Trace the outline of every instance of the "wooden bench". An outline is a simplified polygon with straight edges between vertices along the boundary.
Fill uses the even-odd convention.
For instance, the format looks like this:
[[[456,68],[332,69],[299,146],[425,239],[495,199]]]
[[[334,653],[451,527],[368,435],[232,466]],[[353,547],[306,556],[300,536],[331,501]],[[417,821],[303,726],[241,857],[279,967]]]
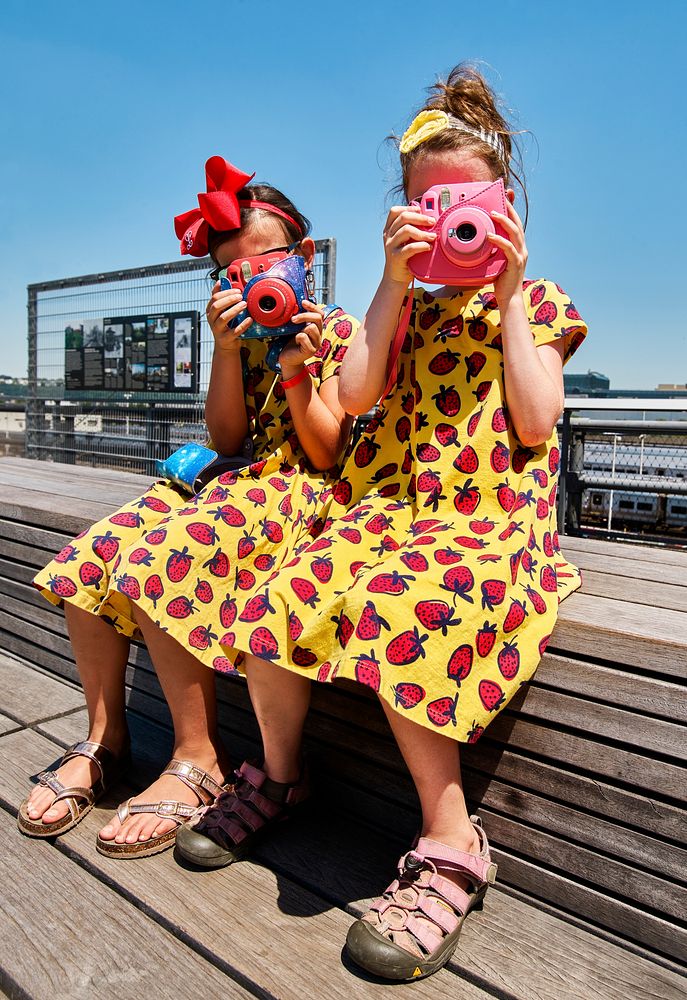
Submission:
[[[463,751],[467,795],[483,817],[499,866],[499,890],[488,894],[484,912],[470,917],[458,953],[446,971],[413,987],[422,996],[589,998],[679,997],[687,992],[685,752],[687,713],[684,685],[687,660],[687,552],[569,538],[563,547],[584,571],[584,588],[563,603],[559,622],[534,682],[494,721],[478,744]],[[0,814],[12,885],[25,878],[39,886],[52,857],[66,880],[61,897],[70,906],[68,871],[91,872],[89,895],[100,900],[106,885],[112,904],[149,915],[152,953],[175,981],[162,932],[179,937],[181,951],[203,959],[210,980],[217,969],[231,977],[237,992],[263,996],[379,996],[389,987],[350,977],[339,957],[347,923],[380,888],[417,824],[417,798],[375,697],[347,683],[314,687],[307,737],[319,789],[312,812],[261,849],[256,861],[200,876],[175,866],[169,854],[130,865],[97,856],[92,836],[122,790],[52,848],[16,836],[9,818]],[[86,732],[86,717],[63,617],[33,590],[29,579],[70,537],[147,488],[145,476],[9,458],[0,460],[0,627],[5,655],[0,664],[0,801],[12,813],[26,791],[26,778]],[[128,702],[142,788],[163,762],[170,746],[169,716],[144,647],[134,646],[127,678]],[[235,761],[256,751],[258,736],[243,681],[218,676],[222,732]],[[3,964],[7,981],[38,997],[29,969],[14,953]],[[21,916],[43,934],[34,899]]]

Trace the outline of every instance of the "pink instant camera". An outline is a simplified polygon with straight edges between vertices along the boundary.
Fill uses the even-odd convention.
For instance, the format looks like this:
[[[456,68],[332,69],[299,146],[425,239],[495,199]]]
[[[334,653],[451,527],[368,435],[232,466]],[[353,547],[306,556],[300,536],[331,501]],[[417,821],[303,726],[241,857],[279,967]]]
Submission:
[[[438,185],[431,187],[410,206],[435,219],[435,224],[430,231],[438,234],[431,250],[413,256],[409,262],[410,271],[420,279],[432,283],[468,288],[477,288],[489,283],[507,267],[505,253],[488,242],[487,233],[494,233],[508,237],[504,229],[492,220],[490,213],[496,211],[507,215],[505,190],[503,180],[488,183],[480,182]]]

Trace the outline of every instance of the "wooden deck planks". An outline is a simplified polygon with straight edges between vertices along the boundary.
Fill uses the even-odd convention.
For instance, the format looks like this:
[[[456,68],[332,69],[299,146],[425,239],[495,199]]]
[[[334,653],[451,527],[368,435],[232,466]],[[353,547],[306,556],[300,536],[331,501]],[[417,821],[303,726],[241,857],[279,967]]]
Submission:
[[[397,850],[378,835],[368,834],[359,865],[347,860],[356,833],[339,823],[314,826],[305,821],[261,850],[261,857],[271,862],[276,874],[248,861],[220,872],[193,873],[177,867],[169,853],[137,863],[115,862],[97,855],[93,847],[93,836],[107,815],[107,810],[97,810],[61,840],[65,849],[165,925],[172,919],[191,940],[231,964],[241,976],[248,974],[277,997],[342,996],[354,989],[355,997],[380,996],[391,988],[354,979],[340,966],[339,951],[345,927],[350,921],[336,907],[290,881],[286,871],[326,889],[355,914],[365,907],[359,896],[377,893],[380,875],[392,862]],[[467,1000],[486,996],[480,985],[511,997],[545,1000],[585,1000],[602,996],[626,1000],[650,996],[676,1000],[684,983],[679,975],[657,966],[499,892],[491,892],[483,913],[472,916],[466,925],[462,945],[452,969],[412,988],[415,995],[437,998],[459,994]],[[50,745],[34,734],[24,733],[0,739],[0,795],[11,805],[24,792],[4,762],[8,756],[31,769],[43,766]],[[255,946],[267,920],[272,940],[280,941],[278,957]],[[307,954],[307,986],[302,985],[303,954]],[[295,936],[308,944],[294,956]],[[331,877],[335,871],[343,881],[339,884]],[[560,966],[550,961],[553,951]],[[252,901],[246,916],[246,898]],[[331,978],[319,980],[326,970]]]

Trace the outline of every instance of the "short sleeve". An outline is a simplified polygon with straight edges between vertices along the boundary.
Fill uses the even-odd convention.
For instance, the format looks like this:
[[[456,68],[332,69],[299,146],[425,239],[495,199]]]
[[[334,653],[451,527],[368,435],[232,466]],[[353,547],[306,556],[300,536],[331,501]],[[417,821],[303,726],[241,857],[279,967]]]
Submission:
[[[547,279],[523,282],[523,296],[536,347],[565,338],[564,364],[572,357],[587,335],[587,327],[570,298],[560,286]]]
[[[317,361],[321,366],[319,376],[321,383],[334,376],[338,376],[341,363],[345,355],[349,342],[356,332],[360,324],[354,317],[337,307],[327,316],[323,328],[322,344],[317,356]]]

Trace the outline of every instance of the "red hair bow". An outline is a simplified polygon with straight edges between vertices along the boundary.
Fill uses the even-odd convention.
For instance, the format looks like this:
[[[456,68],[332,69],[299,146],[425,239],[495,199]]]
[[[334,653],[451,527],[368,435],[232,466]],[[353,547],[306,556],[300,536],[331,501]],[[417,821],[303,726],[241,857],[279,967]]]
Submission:
[[[244,173],[220,156],[212,156],[205,163],[207,192],[198,194],[199,207],[175,217],[174,224],[176,234],[181,242],[181,254],[202,257],[208,255],[208,230],[225,231],[240,228],[240,205],[237,195],[256,175]]]

